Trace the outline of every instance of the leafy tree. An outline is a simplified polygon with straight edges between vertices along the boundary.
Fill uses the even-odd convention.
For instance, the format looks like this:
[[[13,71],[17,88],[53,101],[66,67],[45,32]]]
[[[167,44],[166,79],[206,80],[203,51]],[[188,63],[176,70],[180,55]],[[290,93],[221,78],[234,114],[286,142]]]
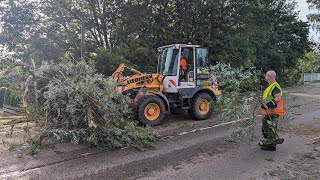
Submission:
[[[119,55],[112,52],[108,49],[101,49],[97,52],[97,56],[94,58],[95,62],[95,67],[97,70],[97,72],[110,76],[117,68],[121,63],[127,64],[128,66],[132,65],[129,61],[125,59],[123,55]]]
[[[289,84],[300,83],[300,84],[304,82],[304,73],[309,73],[320,72],[320,57],[319,53],[315,52],[309,52],[303,57],[299,59],[296,65],[296,68],[293,69],[288,72],[289,75],[287,81]]]
[[[313,28],[314,28],[318,31],[320,30],[320,26],[316,24],[318,23],[316,22],[320,22],[320,14],[318,13],[312,13],[307,16],[309,21],[312,23],[313,23]],[[311,9],[318,9],[319,11],[320,7],[320,2],[316,0],[306,0],[307,2],[308,3],[309,3]]]
[[[138,0],[120,1],[100,0],[102,1],[88,0],[75,1],[69,0],[42,0],[39,5],[30,8],[30,16],[34,17],[41,15],[34,24],[35,29],[27,33],[35,35],[29,37],[33,50],[33,55],[39,59],[56,59],[66,54],[73,55],[75,59],[79,59],[81,52],[85,51],[88,59],[90,52],[97,52],[100,48],[119,52],[119,48],[127,47],[131,50],[130,54],[121,54],[127,60],[139,66],[145,64],[139,54],[134,51],[142,47],[149,58],[142,58],[147,60],[151,58],[151,52],[159,46],[175,43],[184,43],[189,41],[209,47],[212,65],[218,62],[230,63],[234,67],[242,66],[247,68],[253,66],[265,69],[274,69],[278,71],[282,69],[294,67],[296,60],[309,50],[310,43],[307,37],[308,31],[307,24],[298,20],[293,10],[293,4],[284,0],[252,1],[247,0],[241,1],[229,1],[225,0],[219,1],[210,0],[206,1],[187,0],[143,1]],[[21,17],[17,16],[13,23],[19,24]],[[6,10],[1,17],[7,17],[10,13]],[[24,1],[24,7],[28,7],[28,3]],[[39,35],[43,35],[47,38],[39,38]],[[85,37],[85,41],[81,41],[81,37]]]
[[[31,42],[30,37],[34,36],[35,31],[39,22],[39,18],[35,14],[37,7],[35,2],[30,2],[26,0],[8,0],[0,4],[0,19],[2,27],[0,33],[0,39],[1,45],[5,47],[9,51],[15,52],[19,58],[25,60],[32,53],[32,49],[30,48]]]
[[[240,1],[232,0],[223,0],[219,1],[213,0],[202,1],[192,0],[178,0],[148,1],[144,0],[116,1],[105,0],[97,1],[93,0],[85,1],[60,0],[56,1],[50,0],[42,0],[38,3],[31,3],[25,0],[10,0],[1,7],[4,9],[9,6],[21,8],[14,11],[3,10],[1,16],[4,21],[2,37],[5,45],[9,45],[11,41],[6,34],[10,34],[9,27],[16,25],[20,34],[24,32],[30,34],[24,38],[11,34],[16,40],[29,46],[25,57],[37,59],[37,65],[44,59],[55,61],[60,61],[64,57],[69,56],[76,60],[80,59],[82,53],[88,61],[92,53],[100,53],[102,48],[115,55],[115,60],[98,60],[97,64],[106,69],[101,72],[112,72],[116,63],[118,56],[122,56],[130,64],[142,67],[146,64],[151,65],[140,70],[145,71],[152,71],[151,67],[155,65],[155,50],[158,46],[162,46],[167,44],[191,42],[209,47],[211,65],[220,62],[229,63],[234,67],[241,67],[248,68],[254,66],[258,69],[275,69],[282,78],[286,78],[287,69],[295,68],[298,59],[310,50],[310,43],[308,39],[308,24],[299,20],[294,10],[294,4],[283,0],[260,0],[256,1],[244,0]],[[29,23],[32,28],[25,28],[23,22]],[[20,16],[25,10],[28,14],[27,18]],[[5,20],[14,17],[11,21]],[[17,2],[23,2],[16,6]],[[22,51],[16,48],[16,52]]]
[[[0,34],[1,44],[9,51],[14,52],[14,58],[23,60],[23,61],[31,63],[30,59],[34,59],[38,65],[43,60],[59,60],[68,50],[72,50],[67,40],[69,36],[60,30],[59,26],[61,21],[54,21],[53,19],[46,15],[46,5],[44,2],[23,0],[10,0],[3,2],[0,6],[1,10],[0,19],[2,23],[1,33]]]
[[[288,76],[287,70],[295,68],[298,60],[300,58],[307,52],[311,50],[310,46],[311,44],[308,38],[308,24],[297,19],[297,15],[294,11],[294,4],[287,4],[286,1],[279,1],[271,4],[273,8],[266,17],[265,26],[267,26],[270,30],[267,35],[260,47],[257,50],[257,58],[258,60],[255,65],[258,69],[262,68],[264,72],[269,69],[274,69],[278,74],[280,78],[284,81]]]
[[[34,140],[36,143],[40,143],[42,138],[46,136],[51,135],[60,140],[66,140],[78,144],[91,144],[99,147],[103,147],[107,148],[135,146],[142,148],[146,148],[152,145],[152,142],[158,138],[158,134],[154,133],[148,128],[140,127],[131,115],[131,100],[126,96],[115,93],[117,84],[111,79],[104,79],[101,74],[96,74],[93,66],[83,61],[74,64],[70,62],[53,65],[45,62],[40,68],[35,71],[34,78],[28,80],[30,89],[28,96],[28,107],[30,120],[35,121],[40,129],[38,139]]]

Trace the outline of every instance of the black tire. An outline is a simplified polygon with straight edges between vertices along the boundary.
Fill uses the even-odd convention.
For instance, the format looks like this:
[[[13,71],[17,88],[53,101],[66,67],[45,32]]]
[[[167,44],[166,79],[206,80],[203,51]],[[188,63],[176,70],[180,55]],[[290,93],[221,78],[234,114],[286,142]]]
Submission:
[[[136,109],[136,112],[137,118],[141,124],[146,125],[157,125],[161,123],[165,117],[165,107],[164,103],[159,97],[155,96],[146,96],[141,99],[140,99]],[[152,111],[154,112],[149,112],[149,110]]]
[[[185,113],[185,110],[184,110],[180,108],[170,108],[170,112],[175,115],[180,115]]]
[[[201,93],[196,95],[195,95],[192,100],[192,105],[190,110],[189,111],[189,115],[190,115],[192,119],[202,120],[206,120],[207,119],[211,116],[212,112],[212,110],[211,108],[213,100],[212,96],[206,93]],[[203,109],[200,107],[202,103],[208,103],[206,108]]]

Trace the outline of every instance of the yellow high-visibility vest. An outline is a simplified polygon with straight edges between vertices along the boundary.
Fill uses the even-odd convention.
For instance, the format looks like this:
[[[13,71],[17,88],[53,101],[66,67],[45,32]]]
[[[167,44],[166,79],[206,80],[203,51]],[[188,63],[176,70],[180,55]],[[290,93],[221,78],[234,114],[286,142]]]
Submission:
[[[273,82],[275,83],[270,84],[265,90],[263,94],[263,103],[265,104],[269,101],[273,100],[274,99],[272,95],[272,92],[276,86],[280,91],[281,97],[282,95],[282,89],[278,83],[277,82]],[[262,114],[266,115],[271,114],[276,114],[280,116],[284,116],[284,104],[283,100],[281,100],[277,102],[277,107],[273,109],[265,109],[261,108],[260,111],[261,109]]]

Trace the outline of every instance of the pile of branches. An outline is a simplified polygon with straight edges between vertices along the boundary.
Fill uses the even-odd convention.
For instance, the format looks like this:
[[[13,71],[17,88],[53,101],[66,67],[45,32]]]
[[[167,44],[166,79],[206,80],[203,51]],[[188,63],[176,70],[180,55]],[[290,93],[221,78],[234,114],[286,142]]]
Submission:
[[[249,118],[249,120],[242,123],[237,123],[234,127],[232,135],[236,138],[244,136],[249,135],[253,128],[256,123],[256,118],[258,114],[256,113],[259,106],[259,100],[261,96],[260,87],[260,80],[261,72],[254,69],[233,68],[230,64],[218,63],[218,64],[207,69],[210,75],[210,80],[214,82],[218,82],[220,91],[222,89],[222,95],[219,99],[216,106],[214,106],[214,111],[221,116],[224,121],[231,121],[237,119],[245,118]]]
[[[30,121],[35,121],[41,132],[40,139],[46,136],[53,136],[59,140],[70,141],[76,144],[88,144],[105,148],[115,148],[135,146],[141,149],[152,146],[154,141],[160,136],[149,129],[139,126],[131,113],[131,101],[128,97],[116,93],[116,83],[111,79],[106,79],[100,74],[95,73],[94,65],[83,62],[79,62],[75,64],[70,62],[65,62],[58,64],[53,64],[45,63],[33,72],[33,77],[28,80],[27,105],[28,117]]]

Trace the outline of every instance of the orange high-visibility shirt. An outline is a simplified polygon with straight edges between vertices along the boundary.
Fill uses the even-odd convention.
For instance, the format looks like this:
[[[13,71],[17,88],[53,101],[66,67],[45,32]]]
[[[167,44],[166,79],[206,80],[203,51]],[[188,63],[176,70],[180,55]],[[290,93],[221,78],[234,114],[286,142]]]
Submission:
[[[185,59],[183,58],[181,59],[180,60],[180,68],[184,70],[187,70],[187,64]]]

